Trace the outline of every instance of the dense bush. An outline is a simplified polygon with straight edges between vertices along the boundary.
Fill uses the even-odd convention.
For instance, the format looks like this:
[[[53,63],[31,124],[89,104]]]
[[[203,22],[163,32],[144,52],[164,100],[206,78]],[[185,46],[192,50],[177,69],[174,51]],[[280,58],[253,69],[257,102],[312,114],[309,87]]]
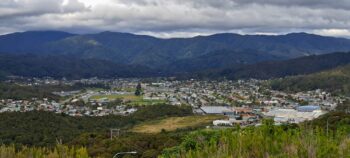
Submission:
[[[54,149],[45,148],[29,147],[22,147],[21,149],[17,149],[13,146],[6,146],[2,145],[4,146],[0,146],[0,158],[51,158],[88,158],[89,156],[86,148],[79,148],[69,147],[61,145],[57,145]]]
[[[137,156],[145,158],[152,158],[157,156],[161,153],[164,148],[169,148],[177,145],[181,142],[181,138],[187,133],[185,132],[161,133],[153,134],[131,133],[124,133],[125,131],[118,137],[116,137],[111,140],[108,136],[106,136],[95,134],[91,134],[87,133],[83,134],[76,139],[70,143],[70,145],[77,146],[85,146],[87,149],[90,156],[97,157],[111,157],[115,154],[119,152],[130,151],[136,151],[138,152]]]
[[[32,146],[52,146],[56,144],[57,140],[61,140],[65,143],[70,141],[79,136],[80,134],[88,132],[97,132],[108,133],[110,128],[125,128],[140,122],[169,116],[183,116],[192,114],[191,107],[180,107],[168,105],[154,105],[152,106],[145,106],[133,114],[126,116],[117,116],[113,115],[101,117],[73,117],[60,114],[56,114],[49,112],[40,112],[36,111],[23,113],[4,113],[0,114],[0,144],[22,144]]]

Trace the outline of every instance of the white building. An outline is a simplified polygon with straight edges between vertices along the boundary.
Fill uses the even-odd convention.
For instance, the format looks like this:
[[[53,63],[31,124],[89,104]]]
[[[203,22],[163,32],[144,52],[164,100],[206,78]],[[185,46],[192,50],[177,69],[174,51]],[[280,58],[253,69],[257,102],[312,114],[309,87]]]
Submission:
[[[316,110],[308,112],[298,111],[294,109],[273,109],[268,112],[266,112],[262,113],[266,116],[273,117],[275,122],[284,123],[299,123],[308,120],[312,120],[326,113],[320,110]]]

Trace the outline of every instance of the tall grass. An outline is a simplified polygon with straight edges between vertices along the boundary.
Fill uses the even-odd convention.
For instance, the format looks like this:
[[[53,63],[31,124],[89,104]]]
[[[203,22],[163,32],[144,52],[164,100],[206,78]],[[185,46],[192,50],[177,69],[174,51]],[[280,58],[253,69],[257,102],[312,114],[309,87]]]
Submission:
[[[15,146],[7,146],[4,145],[0,146],[0,158],[89,158],[88,153],[86,148],[79,148],[69,147],[62,145],[58,145],[53,149],[46,148],[28,147],[23,147],[20,149],[16,149]]]
[[[162,157],[167,158],[232,158],[298,158],[350,158],[350,139],[349,134],[346,129],[341,128],[334,132],[329,132],[328,137],[326,132],[320,128],[315,129],[300,127],[274,126],[270,123],[266,123],[259,127],[252,127],[241,129],[240,128],[223,130],[205,130],[199,131],[189,134],[179,146],[164,150]]]

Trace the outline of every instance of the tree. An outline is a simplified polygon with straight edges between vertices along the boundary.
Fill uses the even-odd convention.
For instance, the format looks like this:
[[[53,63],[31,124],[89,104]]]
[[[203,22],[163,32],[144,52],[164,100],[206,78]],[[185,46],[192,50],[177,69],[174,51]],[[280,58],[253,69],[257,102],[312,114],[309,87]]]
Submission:
[[[136,96],[140,96],[141,94],[142,88],[140,83],[138,83],[136,87],[135,94]]]

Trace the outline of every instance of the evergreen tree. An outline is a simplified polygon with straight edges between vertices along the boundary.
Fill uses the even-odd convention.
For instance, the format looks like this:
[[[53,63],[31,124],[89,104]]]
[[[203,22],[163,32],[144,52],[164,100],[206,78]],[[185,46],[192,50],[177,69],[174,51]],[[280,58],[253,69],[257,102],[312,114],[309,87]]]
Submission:
[[[141,94],[142,88],[140,83],[138,83],[136,87],[135,94],[136,96],[140,96]]]

